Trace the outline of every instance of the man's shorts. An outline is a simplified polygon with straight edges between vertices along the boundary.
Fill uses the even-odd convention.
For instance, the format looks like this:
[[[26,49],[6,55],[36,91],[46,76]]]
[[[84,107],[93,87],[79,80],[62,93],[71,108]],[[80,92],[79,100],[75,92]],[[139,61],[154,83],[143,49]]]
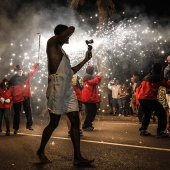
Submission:
[[[75,111],[79,111],[79,109],[76,95],[72,87],[71,80],[71,78],[66,75],[62,74],[64,75],[59,74],[61,75],[52,75],[50,78],[50,82],[49,82],[46,94],[47,98],[47,107],[50,112],[55,114],[60,115],[64,112],[65,113],[67,113]]]
[[[119,99],[113,98],[112,99],[112,107],[116,107],[118,100]]]

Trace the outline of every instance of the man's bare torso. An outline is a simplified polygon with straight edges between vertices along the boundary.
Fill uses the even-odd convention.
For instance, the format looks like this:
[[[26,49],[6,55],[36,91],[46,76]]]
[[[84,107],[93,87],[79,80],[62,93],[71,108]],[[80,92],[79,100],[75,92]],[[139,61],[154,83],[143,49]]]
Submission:
[[[62,34],[56,35],[54,36],[49,39],[47,43],[47,51],[46,49],[48,60],[48,70],[49,74],[55,74],[59,66],[61,61],[64,54],[62,51],[62,45],[69,42],[68,41],[68,40],[70,36],[71,36],[75,29],[72,25],[71,27],[70,27],[66,30],[61,33]]]
[[[53,38],[53,37],[49,39],[47,43],[47,50],[48,66],[48,70],[49,74],[54,74],[56,73],[62,59],[63,55],[61,48],[62,47],[58,44],[56,44]]]

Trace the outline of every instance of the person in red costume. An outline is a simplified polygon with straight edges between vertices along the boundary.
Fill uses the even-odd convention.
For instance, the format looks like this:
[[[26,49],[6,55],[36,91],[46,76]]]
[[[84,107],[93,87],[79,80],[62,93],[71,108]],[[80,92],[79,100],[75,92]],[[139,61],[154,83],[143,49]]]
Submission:
[[[79,132],[80,136],[83,136],[83,133],[81,128],[82,126],[83,111],[84,113],[83,109],[82,102],[82,95],[83,83],[82,79],[79,75],[75,74],[74,74],[72,79],[72,83],[74,91],[75,91],[78,103],[79,109],[79,116],[80,124],[80,128]],[[67,116],[66,118],[67,123],[68,127],[68,131],[69,129],[68,134],[70,137],[71,123],[68,118]]]
[[[0,84],[0,133],[2,133],[2,120],[4,116],[6,127],[6,136],[9,136],[10,134],[10,113],[11,109],[12,97],[12,90],[9,85],[8,82],[8,81],[5,77],[2,82]]]
[[[83,81],[84,87],[82,91],[82,101],[85,105],[86,112],[86,116],[82,129],[85,131],[93,131],[94,128],[92,123],[94,120],[97,113],[97,108],[96,104],[101,102],[101,101],[98,94],[98,86],[96,86],[100,83],[101,79],[101,73],[98,73],[96,77],[94,77],[92,76],[94,72],[94,67],[92,66],[88,66],[86,69],[86,73],[83,78]]]
[[[144,77],[139,88],[138,96],[137,97],[142,108],[143,112],[143,117],[141,126],[139,129],[141,137],[142,136],[151,136],[151,133],[147,132],[147,129],[149,125],[152,112],[154,111],[156,116],[157,116],[158,120],[157,134],[156,137],[159,138],[165,138],[170,136],[164,132],[166,128],[167,124],[167,119],[166,112],[161,103],[160,104],[157,98],[159,87],[162,86],[168,88],[170,88],[170,81],[166,80],[165,78],[161,77],[161,73],[163,69],[162,65],[159,63],[157,63],[153,64],[153,65],[150,73]]]
[[[23,74],[23,67],[19,66],[21,65],[16,65],[14,69],[17,73],[9,80],[9,85],[12,86],[12,90],[13,104],[14,113],[13,124],[14,134],[16,134],[18,133],[20,120],[21,108],[23,105],[23,110],[24,110],[27,121],[26,124],[26,128],[29,130],[33,130],[32,126],[33,124],[32,115],[32,111],[31,106],[30,99],[32,96],[32,94],[30,86],[30,80],[36,71],[39,64],[37,63],[36,63],[28,74],[28,75]]]

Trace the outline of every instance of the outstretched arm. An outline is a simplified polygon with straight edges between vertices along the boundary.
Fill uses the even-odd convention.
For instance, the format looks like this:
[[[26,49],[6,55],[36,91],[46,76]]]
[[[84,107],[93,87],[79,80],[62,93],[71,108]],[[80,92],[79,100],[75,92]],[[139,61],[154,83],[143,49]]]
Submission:
[[[35,63],[33,67],[29,73],[29,77],[32,77],[37,70],[37,69],[39,65],[39,63]]]
[[[93,79],[87,81],[88,86],[89,85],[94,86],[99,84],[101,80],[101,76],[99,75],[98,75]]]
[[[83,61],[81,62],[76,66],[72,67],[72,69],[74,73],[74,74],[80,70],[83,66],[83,65],[89,61],[92,57],[93,56],[88,54],[90,53],[87,51],[85,57]]]

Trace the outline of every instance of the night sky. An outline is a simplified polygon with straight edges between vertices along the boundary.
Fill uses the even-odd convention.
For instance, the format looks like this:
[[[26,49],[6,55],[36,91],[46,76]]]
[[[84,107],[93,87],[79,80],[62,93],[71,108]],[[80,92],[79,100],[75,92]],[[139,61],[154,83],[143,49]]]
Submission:
[[[139,8],[143,9],[141,11],[142,13],[146,13],[146,14],[158,17],[165,17],[170,15],[169,5],[169,1],[167,0],[156,0],[158,1],[150,0],[116,0],[114,1],[117,7],[118,11],[122,10],[123,9],[127,7],[125,6],[130,6],[131,8],[131,9],[135,8]]]
[[[140,10],[136,13],[144,13],[151,16],[161,17],[165,17],[170,16],[169,3],[169,1],[167,0],[156,0],[158,1],[150,0],[114,0],[113,2],[115,3],[116,7],[116,12],[120,13],[128,8],[129,8],[133,11],[134,9],[138,9]],[[27,5],[36,4],[37,8],[37,9],[44,8],[53,8],[51,7],[56,5],[61,6],[69,6],[70,1],[68,0],[42,0],[44,1],[38,0],[10,0],[6,1],[1,1],[0,3],[0,7],[4,10],[8,12],[9,16],[14,17],[15,17],[15,13],[23,7]],[[87,13],[87,8],[89,13],[90,12],[89,9],[94,10],[96,9],[95,2],[96,4],[96,0],[86,0],[85,5],[82,7],[80,7],[84,13]]]

